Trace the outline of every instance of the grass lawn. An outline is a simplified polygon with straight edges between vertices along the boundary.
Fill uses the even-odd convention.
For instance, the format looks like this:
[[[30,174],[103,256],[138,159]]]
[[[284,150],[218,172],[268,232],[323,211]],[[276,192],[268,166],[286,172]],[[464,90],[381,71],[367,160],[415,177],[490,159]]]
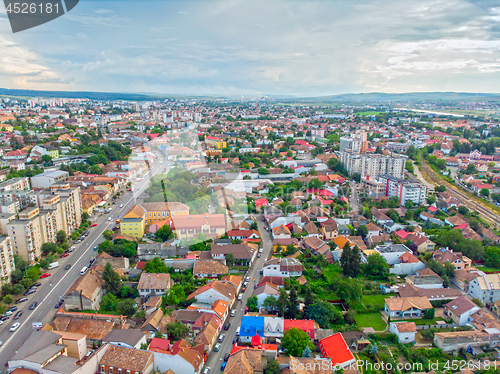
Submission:
[[[495,272],[500,271],[500,269],[493,268],[484,266],[476,266],[478,270],[480,270],[486,272]]]
[[[441,317],[436,317],[433,319],[405,319],[405,321],[410,322],[415,322],[416,325],[435,325],[437,321],[446,321]]]
[[[375,329],[377,331],[382,331],[386,328],[386,324],[382,319],[382,315],[378,312],[376,313],[360,314],[356,314],[355,317],[356,324],[360,327],[371,327]]]
[[[361,303],[366,307],[370,304],[373,308],[374,307],[378,304],[381,311],[384,307],[385,303],[384,299],[389,297],[391,295],[376,294],[378,295],[363,295],[361,299]]]

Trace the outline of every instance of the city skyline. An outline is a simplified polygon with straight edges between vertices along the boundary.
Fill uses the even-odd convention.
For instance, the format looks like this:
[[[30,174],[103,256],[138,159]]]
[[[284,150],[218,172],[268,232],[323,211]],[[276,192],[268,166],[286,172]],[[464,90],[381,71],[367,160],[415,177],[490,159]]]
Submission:
[[[445,91],[498,92],[500,61],[499,27],[495,24],[500,18],[500,8],[492,1],[464,1],[411,3],[390,1],[374,3],[364,1],[327,3],[322,1],[311,2],[285,1],[259,2],[229,1],[191,2],[85,1],[65,16],[31,30],[12,35],[4,6],[0,8],[0,45],[4,54],[0,59],[0,87],[23,89],[122,92],[197,95],[280,95],[317,96],[356,92],[414,92]]]

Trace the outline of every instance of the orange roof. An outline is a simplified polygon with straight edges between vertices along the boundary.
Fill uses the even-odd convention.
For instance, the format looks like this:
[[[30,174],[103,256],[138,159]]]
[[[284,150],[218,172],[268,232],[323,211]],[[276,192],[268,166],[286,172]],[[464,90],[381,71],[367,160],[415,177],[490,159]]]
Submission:
[[[319,343],[319,347],[323,357],[332,359],[332,366],[345,364],[354,359],[354,357],[346,343],[341,333],[337,333],[333,335],[323,339]]]

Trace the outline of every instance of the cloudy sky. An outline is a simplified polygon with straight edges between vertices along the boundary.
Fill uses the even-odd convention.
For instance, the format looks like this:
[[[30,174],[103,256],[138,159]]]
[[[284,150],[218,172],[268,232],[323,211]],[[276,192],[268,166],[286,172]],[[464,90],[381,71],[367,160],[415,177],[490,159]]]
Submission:
[[[0,87],[11,88],[179,94],[222,94],[319,95],[359,92],[465,91],[470,92],[500,92],[500,2],[491,0],[376,0],[372,1],[344,0],[333,1],[263,0],[173,0],[141,1],[80,0],[79,4],[68,14],[42,26],[15,34],[11,31],[4,7],[0,3]]]

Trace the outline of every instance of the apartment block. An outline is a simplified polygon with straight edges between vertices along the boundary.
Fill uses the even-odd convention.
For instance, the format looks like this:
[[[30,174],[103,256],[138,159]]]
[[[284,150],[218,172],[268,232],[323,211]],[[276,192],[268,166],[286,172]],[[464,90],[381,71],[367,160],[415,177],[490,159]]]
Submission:
[[[398,197],[400,204],[404,206],[407,201],[412,201],[413,204],[418,205],[425,203],[426,195],[426,188],[423,184],[419,182],[415,182],[408,180],[387,175],[379,175],[378,180],[385,186],[384,191],[386,196],[390,198],[394,197],[394,196]]]
[[[363,179],[373,179],[381,175],[385,174],[403,179],[406,159],[402,157],[389,156],[377,154],[362,154],[349,151],[340,152],[341,157],[340,160],[350,175],[357,173],[359,173]]]
[[[0,287],[5,284],[10,282],[10,276],[13,270],[15,270],[14,257],[10,238],[7,236],[2,236],[0,239]]]
[[[41,245],[46,242],[55,242],[58,231],[62,230],[68,235],[80,226],[81,222],[82,210],[79,187],[66,190],[59,190],[55,192],[41,192],[37,193],[36,206],[29,207],[19,213],[19,218],[11,221],[7,225],[7,233],[11,237],[13,250],[15,254],[19,254],[26,260],[31,262],[40,257]]]
[[[4,181],[0,183],[0,192],[10,191],[17,190],[28,190],[30,189],[30,185],[29,178],[27,177],[21,177],[17,178],[14,178]]]

